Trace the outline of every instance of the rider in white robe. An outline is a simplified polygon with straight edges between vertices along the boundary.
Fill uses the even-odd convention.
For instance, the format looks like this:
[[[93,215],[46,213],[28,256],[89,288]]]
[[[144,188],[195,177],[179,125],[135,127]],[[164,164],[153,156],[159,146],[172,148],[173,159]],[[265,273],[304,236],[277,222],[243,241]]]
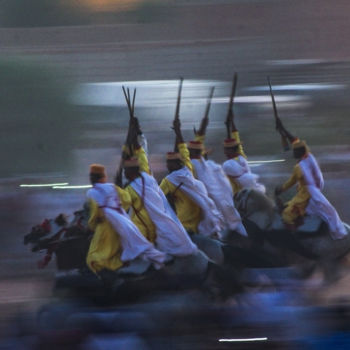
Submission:
[[[181,221],[189,232],[198,233],[206,236],[219,235],[220,231],[224,228],[224,217],[218,210],[214,202],[209,196],[205,186],[202,182],[194,178],[192,165],[190,161],[189,152],[183,138],[181,131],[181,125],[180,121],[175,119],[173,125],[176,136],[176,147],[179,152],[168,152],[167,157],[167,166],[169,173],[161,182],[160,187],[166,195],[171,195],[174,199],[174,204],[178,215]],[[188,219],[192,216],[191,220]]]
[[[236,231],[242,235],[247,237],[247,233],[242,223],[240,215],[234,205],[232,188],[229,181],[222,168],[222,166],[211,160],[204,159],[201,155],[204,147],[203,142],[204,136],[200,136],[196,135],[196,141],[190,141],[188,147],[190,152],[191,164],[192,162],[194,176],[204,184],[209,195],[216,205],[218,210],[224,218],[224,228]]]
[[[223,217],[217,209],[215,204],[208,195],[206,188],[202,182],[195,179],[189,169],[185,165],[180,169],[172,172],[165,177],[169,181],[176,187],[181,186],[178,191],[183,191],[195,203],[199,206],[202,212],[201,219],[198,225],[198,233],[208,236],[212,234],[218,234],[223,229],[224,223]]]
[[[306,214],[319,216],[324,221],[328,224],[330,233],[333,239],[340,239],[347,235],[347,231],[336,210],[322,193],[324,185],[323,175],[315,158],[310,152],[305,142],[298,139],[295,139],[292,145],[293,146],[294,156],[299,160],[294,169],[292,177],[282,186],[277,189],[277,195],[291,187],[294,183],[298,182],[298,191],[294,198],[288,202],[288,205],[282,214],[282,215],[287,223],[295,219],[292,214],[295,212],[305,212]],[[304,196],[306,200],[298,200],[298,198]],[[293,210],[293,206],[298,208],[298,211]],[[306,207],[303,211],[301,206]]]
[[[156,228],[156,245],[159,250],[174,256],[184,256],[196,253],[198,250],[197,246],[192,242],[188,236],[186,231],[170,206],[162,191],[153,177],[145,172],[141,172],[139,176],[132,181],[131,181],[130,185],[137,194],[138,196],[143,198],[144,207]]]
[[[118,192],[123,190],[118,188],[114,184],[105,182],[106,177],[105,176],[97,182],[93,183],[93,187],[87,193],[87,197],[97,203],[99,209],[103,211],[104,215],[119,236],[122,248],[121,261],[131,261],[139,256],[145,260],[152,262],[156,268],[160,268],[165,260],[165,254],[158,250],[141,234],[136,225],[132,222],[122,206],[121,203]],[[95,164],[91,166],[91,172],[97,169],[100,171],[104,169],[103,166]]]
[[[242,189],[254,189],[265,193],[265,186],[258,182],[259,176],[251,172],[251,170],[242,150],[241,149],[241,144],[239,140],[239,136],[237,131],[233,133],[236,138],[226,139],[224,142],[224,146],[225,154],[228,158],[223,164],[223,169],[226,174],[229,178],[232,186],[235,193]]]

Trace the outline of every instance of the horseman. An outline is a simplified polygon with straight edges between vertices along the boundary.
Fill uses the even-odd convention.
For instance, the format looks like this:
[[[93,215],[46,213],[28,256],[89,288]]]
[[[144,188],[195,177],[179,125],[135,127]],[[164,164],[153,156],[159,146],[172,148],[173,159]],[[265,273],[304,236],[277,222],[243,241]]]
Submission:
[[[125,189],[129,195],[130,201],[123,203],[127,209],[131,209],[131,219],[147,239],[155,244],[159,250],[173,256],[186,256],[197,252],[198,248],[189,238],[184,228],[171,208],[164,195],[150,171],[147,156],[144,150],[138,143],[137,137],[132,136],[132,147],[133,157],[123,160],[123,165],[125,176],[128,179],[129,183]],[[123,158],[128,158],[125,154]]]
[[[222,168],[222,166],[211,160],[206,159],[208,153],[205,149],[205,145],[204,145],[206,130],[209,120],[206,114],[202,119],[199,131],[195,131],[195,140],[188,142],[188,148],[194,175],[199,180],[204,184],[210,197],[214,202],[218,210],[224,219],[224,228],[237,232],[244,236],[248,236],[244,227],[239,213],[236,209],[234,204],[232,188],[228,179]]]
[[[107,177],[104,166],[99,164],[92,164],[90,167],[90,180],[93,187],[87,191],[87,196],[89,200],[90,216],[88,224],[94,231],[94,235],[91,242],[87,256],[87,263],[91,270],[97,273],[103,269],[116,270],[123,266],[123,263],[133,260],[139,256],[146,260],[152,262],[157,269],[161,268],[165,259],[165,254],[154,248],[153,244],[146,240],[136,226],[131,220],[123,208],[122,203],[129,202],[130,198],[128,192],[111,183],[107,183]]]
[[[347,235],[347,231],[339,217],[338,213],[335,209],[322,193],[324,182],[321,170],[315,158],[310,151],[305,141],[302,141],[288,133],[287,130],[283,129],[288,138],[292,144],[294,158],[298,161],[294,167],[292,175],[283,185],[276,188],[275,193],[278,195],[287,190],[297,183],[297,194],[288,202],[283,210],[282,215],[283,220],[288,227],[293,230],[296,228],[306,214],[319,216],[324,221],[328,224],[330,233],[333,239],[340,239]]]
[[[176,141],[175,148],[179,152],[167,152],[167,166],[169,173],[161,182],[160,187],[174,205],[178,217],[183,225],[189,233],[198,233],[207,236],[218,235],[224,226],[224,218],[217,209],[215,204],[212,199],[208,197],[208,193],[205,186],[202,182],[195,179],[193,175],[193,167],[189,156],[189,152],[181,132],[181,124],[179,119],[175,119],[173,123],[173,128],[176,135]]]
[[[230,181],[234,194],[245,188],[251,189],[255,189],[265,194],[265,186],[258,182],[258,175],[252,173],[250,168],[240,140],[240,136],[234,122],[234,115],[232,110],[230,110],[226,121],[226,125],[230,138],[225,139],[224,144],[224,152],[227,159],[223,164],[223,169]]]

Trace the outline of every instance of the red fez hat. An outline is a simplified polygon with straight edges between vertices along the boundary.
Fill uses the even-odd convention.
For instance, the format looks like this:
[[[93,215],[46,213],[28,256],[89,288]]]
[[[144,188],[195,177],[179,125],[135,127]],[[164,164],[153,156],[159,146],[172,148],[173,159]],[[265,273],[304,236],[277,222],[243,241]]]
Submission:
[[[188,148],[191,149],[199,150],[203,150],[204,146],[203,148],[203,143],[200,141],[189,141],[188,144]]]
[[[241,144],[235,139],[233,138],[229,138],[224,140],[224,147],[227,148],[232,148],[237,146]]]
[[[131,159],[127,159],[123,161],[123,166],[124,168],[139,167],[139,162],[137,158],[129,158]]]
[[[90,174],[96,174],[104,176],[106,176],[105,167],[103,165],[94,163],[90,165]]]
[[[166,157],[167,160],[182,160],[182,158],[180,154],[181,153],[175,152],[167,152]]]

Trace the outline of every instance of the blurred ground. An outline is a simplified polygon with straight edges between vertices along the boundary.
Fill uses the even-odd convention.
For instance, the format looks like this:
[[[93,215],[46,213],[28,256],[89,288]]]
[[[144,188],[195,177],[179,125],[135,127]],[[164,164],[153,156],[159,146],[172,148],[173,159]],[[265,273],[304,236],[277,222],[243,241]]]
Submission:
[[[271,105],[267,102],[260,102],[256,96],[266,96],[266,76],[270,75],[274,85],[280,85],[275,95],[292,97],[291,101],[278,104],[281,118],[290,130],[308,141],[324,172],[326,183],[325,193],[338,210],[344,221],[350,221],[350,213],[348,209],[350,157],[348,112],[349,100],[350,43],[347,39],[350,32],[348,17],[350,3],[346,0],[331,2],[324,0],[267,0],[197,1],[174,1],[157,21],[146,23],[130,23],[64,27],[36,28],[0,28],[0,52],[3,58],[17,56],[60,69],[59,82],[67,85],[97,82],[123,82],[165,80],[175,81],[181,74],[186,80],[197,79],[202,90],[193,103],[192,89],[184,87],[184,106],[181,111],[186,139],[191,139],[193,125],[198,124],[203,112],[209,79],[223,83],[215,95],[218,99],[212,106],[207,144],[214,149],[211,157],[222,162],[221,143],[226,134],[220,122],[225,118],[226,105],[219,101],[228,97],[233,72],[239,72],[237,97],[251,97],[247,100],[239,99],[235,107],[237,122],[249,160],[287,159],[282,163],[261,165],[254,168],[271,193],[275,185],[286,179],[294,163],[290,155],[282,153],[278,134],[274,131]],[[128,112],[122,107],[85,105],[75,106],[76,110],[84,116],[74,130],[81,137],[67,156],[72,158],[72,167],[63,169],[58,162],[56,171],[37,174],[34,165],[41,159],[32,159],[33,171],[1,179],[1,211],[2,233],[0,253],[2,263],[0,271],[2,285],[21,284],[41,285],[43,278],[50,282],[54,272],[53,263],[46,272],[37,271],[35,264],[39,257],[29,252],[22,244],[23,235],[34,225],[63,211],[69,213],[80,207],[84,197],[84,190],[23,189],[18,187],[21,183],[66,182],[73,184],[87,184],[86,172],[89,163],[97,161],[106,164],[111,175],[119,161],[119,151],[124,139]],[[169,127],[175,110],[176,84],[170,88],[172,96],[167,106],[152,105],[154,94],[148,106],[138,107],[136,99],[136,110],[149,141],[152,166],[158,178],[164,173],[163,154],[172,147],[173,136]],[[5,287],[0,305],[7,305],[13,289]],[[49,288],[32,293],[34,301],[45,290],[49,295]],[[8,130],[7,138],[16,138],[16,130]],[[13,299],[14,305],[19,305],[21,296]],[[14,162],[22,162],[17,155]],[[130,82],[130,87],[138,85]]]

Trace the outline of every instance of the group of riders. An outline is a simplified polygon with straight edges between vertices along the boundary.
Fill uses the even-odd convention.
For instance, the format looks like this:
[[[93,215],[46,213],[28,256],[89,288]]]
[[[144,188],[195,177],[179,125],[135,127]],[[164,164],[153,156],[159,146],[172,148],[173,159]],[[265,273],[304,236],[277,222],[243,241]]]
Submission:
[[[249,237],[247,231],[235,206],[234,195],[244,189],[252,189],[265,193],[265,187],[258,180],[258,176],[251,171],[234,120],[234,115],[231,108],[225,121],[229,137],[223,141],[224,152],[227,160],[221,165],[208,158],[208,152],[205,146],[205,135],[209,120],[207,115],[203,118],[199,129],[195,131],[195,139],[186,143],[182,135],[180,118],[174,117],[173,128],[175,135],[175,150],[166,154],[166,164],[169,174],[158,184],[152,174],[149,164],[147,150],[138,120],[131,112],[127,137],[123,148],[120,167],[114,183],[108,182],[105,167],[100,164],[90,164],[90,179],[92,186],[87,193],[90,211],[89,226],[94,232],[87,255],[87,264],[91,270],[97,274],[104,269],[115,271],[137,258],[149,261],[155,269],[160,269],[175,257],[187,256],[199,253],[199,249],[193,241],[193,236],[200,235],[220,240],[220,233],[226,230],[234,231],[242,236]],[[277,196],[297,183],[297,194],[281,207],[281,214],[286,230],[294,231],[299,227],[305,215],[318,215],[328,226],[332,239],[341,239],[347,235],[347,231],[334,208],[322,193],[324,183],[322,173],[315,159],[305,142],[290,134],[278,120],[278,128],[288,140],[292,147],[294,156],[297,161],[292,174],[288,181],[274,190]],[[128,184],[123,186],[123,172]]]

